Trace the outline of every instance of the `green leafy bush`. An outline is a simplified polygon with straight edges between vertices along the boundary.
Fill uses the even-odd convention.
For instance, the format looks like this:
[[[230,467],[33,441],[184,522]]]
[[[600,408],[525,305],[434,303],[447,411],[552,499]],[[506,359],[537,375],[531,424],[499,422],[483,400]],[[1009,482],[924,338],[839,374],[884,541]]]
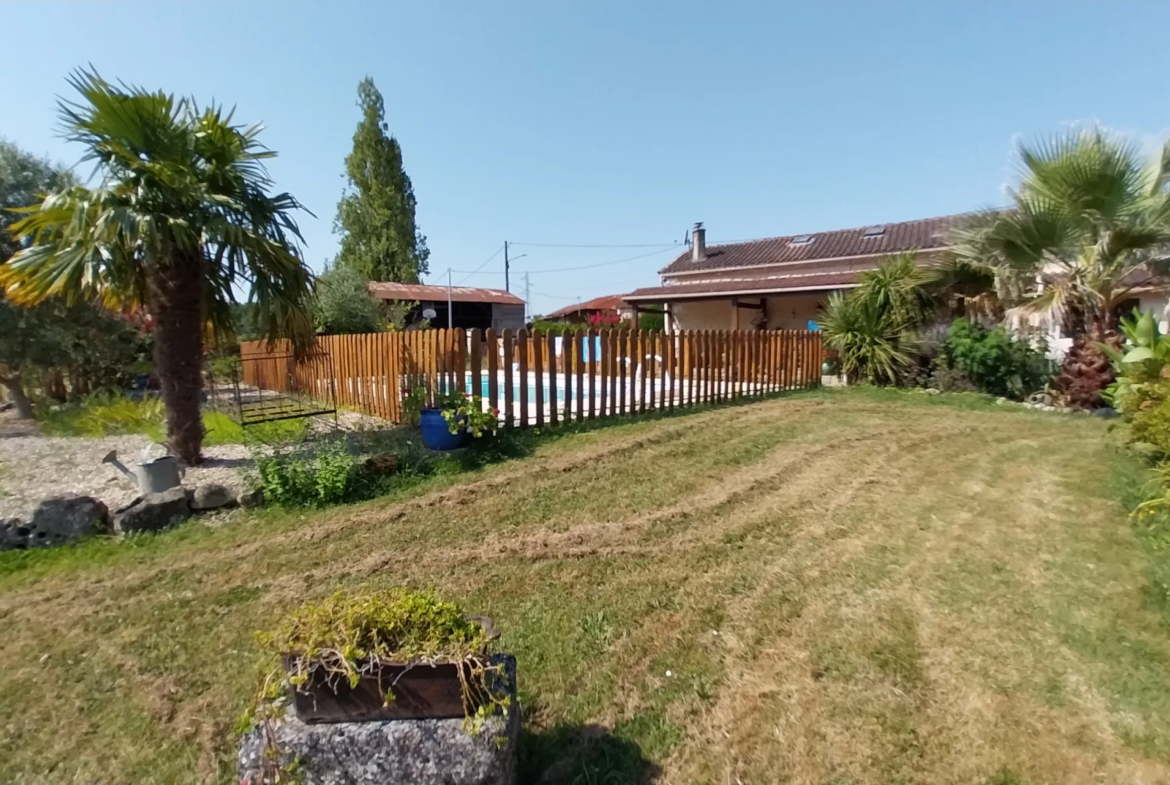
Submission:
[[[1152,314],[1135,309],[1131,317],[1120,319],[1120,327],[1124,342],[1119,348],[1103,343],[1095,343],[1095,347],[1109,358],[1116,375],[1116,380],[1103,391],[1103,398],[1114,407],[1123,418],[1129,419],[1138,411],[1147,408],[1147,403],[1152,401],[1156,406],[1166,398],[1161,383],[1170,365],[1170,336],[1163,336]]]
[[[554,334],[558,335],[588,329],[588,325],[573,323],[538,319],[533,322],[532,330],[547,334]]]
[[[1170,459],[1170,378],[1159,378],[1153,381],[1127,385],[1125,394],[1114,396],[1119,413],[1128,421],[1127,438],[1142,454],[1159,461]]]
[[[256,455],[255,462],[260,487],[267,502],[286,507],[319,507],[365,499],[359,460],[338,440],[318,443],[306,443],[290,448],[278,446],[271,451]]]
[[[354,270],[347,267],[332,267],[325,270],[317,279],[313,310],[317,331],[326,334],[365,334],[385,331],[386,324],[380,312],[379,301],[371,295],[367,287],[367,280]]]
[[[1055,367],[1042,350],[1034,347],[1027,341],[1014,338],[1001,326],[991,329],[959,318],[950,326],[944,348],[947,367],[962,372],[979,390],[998,396],[1022,398],[1044,387],[1053,378]]]

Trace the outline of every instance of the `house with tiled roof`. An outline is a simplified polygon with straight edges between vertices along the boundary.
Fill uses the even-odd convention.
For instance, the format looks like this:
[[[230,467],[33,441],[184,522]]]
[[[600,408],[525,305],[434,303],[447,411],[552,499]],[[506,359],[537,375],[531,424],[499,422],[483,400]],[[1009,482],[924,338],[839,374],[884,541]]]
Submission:
[[[665,310],[670,329],[807,329],[817,318],[830,293],[855,288],[862,272],[875,269],[884,255],[917,250],[920,263],[927,264],[948,248],[947,231],[963,217],[958,215],[903,222],[731,243],[707,245],[704,225],[696,224],[691,234],[691,248],[660,270],[661,285],[639,289],[623,297],[637,311]]]
[[[631,307],[624,302],[622,295],[607,295],[561,308],[546,315],[543,318],[552,321],[561,321],[584,324],[599,315],[605,318],[617,320],[629,316],[632,312]]]

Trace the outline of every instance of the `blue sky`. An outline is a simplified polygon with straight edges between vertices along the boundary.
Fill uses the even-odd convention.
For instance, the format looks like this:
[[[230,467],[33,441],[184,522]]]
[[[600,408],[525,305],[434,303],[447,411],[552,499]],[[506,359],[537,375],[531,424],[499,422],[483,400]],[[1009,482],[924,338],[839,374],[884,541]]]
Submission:
[[[100,2],[5,2],[6,41],[0,52],[0,136],[72,165],[81,154],[55,137],[55,102],[70,68],[91,63],[106,77],[237,105],[239,119],[266,122],[265,142],[281,155],[270,167],[281,189],[292,192],[317,215],[302,217],[306,259],[317,270],[337,252],[332,223],[358,110],[355,85],[369,74],[381,89],[418,198],[420,227],[430,240],[432,280],[476,269],[507,240],[515,242],[512,289],[523,294],[523,271],[530,271],[534,313],[657,282],[656,271],[673,257],[671,248],[557,248],[520,243],[634,245],[680,242],[693,221],[705,221],[709,243],[897,221],[969,210],[1001,202],[1014,139],[1043,136],[1075,122],[1096,121],[1152,144],[1170,128],[1165,75],[1170,69],[1164,31],[1170,28],[1170,3],[1061,1],[696,3],[682,2],[444,2],[440,3]],[[477,276],[453,275],[469,285],[504,286],[499,255]]]

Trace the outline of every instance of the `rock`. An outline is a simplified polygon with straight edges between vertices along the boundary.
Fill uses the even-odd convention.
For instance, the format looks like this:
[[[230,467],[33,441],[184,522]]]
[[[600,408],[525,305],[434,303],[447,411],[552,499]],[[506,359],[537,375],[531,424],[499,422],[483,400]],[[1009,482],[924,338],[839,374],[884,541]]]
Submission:
[[[937,395],[941,394],[941,390],[934,388],[927,388],[922,391],[926,394],[931,395]]]
[[[399,468],[399,464],[397,456],[391,453],[385,453],[368,457],[361,463],[361,471],[365,474],[371,476],[386,476],[396,474]]]
[[[1044,392],[1038,392],[1031,395],[1027,398],[1028,403],[1035,404],[1042,406],[1053,406],[1054,402],[1053,396]]]
[[[290,711],[269,726],[282,763],[299,759],[298,772],[309,785],[514,785],[521,724],[520,705],[514,700],[504,714],[487,718],[475,736],[465,732],[463,718],[305,724]],[[238,779],[242,783],[258,784],[266,751],[264,728],[255,728],[244,736],[240,743]]]
[[[1008,403],[1008,398],[1000,396],[996,399],[995,403],[998,405],[1004,405]]]
[[[264,495],[262,489],[257,488],[242,494],[238,497],[238,502],[242,508],[255,508],[264,506]]]
[[[187,489],[177,486],[161,493],[147,494],[136,499],[128,505],[115,511],[114,522],[116,530],[124,534],[147,531],[158,531],[184,521],[191,516]]]
[[[10,402],[2,402],[0,405],[0,413],[6,412],[14,408],[14,403]]]
[[[190,506],[192,510],[206,510],[213,509],[234,504],[237,500],[235,492],[222,484],[214,483],[202,483],[196,487],[191,497]]]
[[[100,501],[89,496],[69,495],[45,499],[37,507],[27,524],[21,525],[19,521],[11,521],[4,538],[9,543],[8,548],[29,548],[50,547],[74,541],[95,535],[112,533],[108,508]]]
[[[0,519],[0,552],[8,550],[24,549],[28,548],[27,541],[28,528],[24,527],[21,520],[16,518]]]
[[[1113,418],[1119,416],[1116,410],[1110,407],[1102,407],[1092,410],[1092,416],[1107,418]]]

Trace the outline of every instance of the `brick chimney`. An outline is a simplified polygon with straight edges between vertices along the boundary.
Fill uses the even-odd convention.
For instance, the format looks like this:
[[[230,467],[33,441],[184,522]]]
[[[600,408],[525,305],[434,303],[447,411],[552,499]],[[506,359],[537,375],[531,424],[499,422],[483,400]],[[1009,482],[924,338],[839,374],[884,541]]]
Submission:
[[[694,224],[692,232],[692,262],[699,262],[706,259],[705,232],[702,221]]]

